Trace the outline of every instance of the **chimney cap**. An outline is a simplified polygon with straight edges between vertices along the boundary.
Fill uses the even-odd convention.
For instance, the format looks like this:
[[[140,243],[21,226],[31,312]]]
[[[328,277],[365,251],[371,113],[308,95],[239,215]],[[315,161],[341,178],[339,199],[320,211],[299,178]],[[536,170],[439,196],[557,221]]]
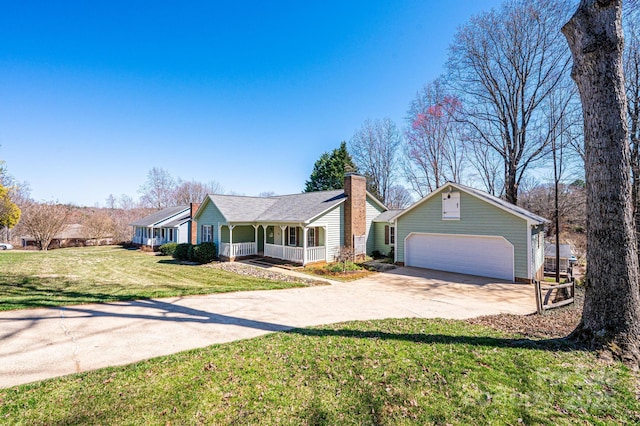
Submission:
[[[365,177],[364,175],[356,172],[346,172],[344,176],[346,177],[350,176],[354,176]]]

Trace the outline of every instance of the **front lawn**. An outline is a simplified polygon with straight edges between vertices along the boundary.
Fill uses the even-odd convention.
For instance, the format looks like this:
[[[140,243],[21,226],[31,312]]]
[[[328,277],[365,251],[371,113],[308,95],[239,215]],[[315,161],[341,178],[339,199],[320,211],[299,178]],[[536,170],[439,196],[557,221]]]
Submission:
[[[620,363],[606,364],[590,352],[575,350],[563,342],[521,339],[517,336],[457,321],[413,319],[356,322],[277,333],[254,339],[209,347],[120,367],[106,369],[0,390],[0,423],[17,424],[236,424],[282,425],[327,424],[353,425],[368,424],[462,425],[477,424],[536,424],[559,425],[582,424],[639,424],[640,406],[635,396],[635,376]]]
[[[196,265],[183,265],[166,256],[156,256],[138,251],[109,246],[61,249],[44,252],[7,251],[0,253],[0,310],[7,310],[88,303],[117,301],[250,290],[277,289],[304,286],[304,283],[290,283],[243,276],[213,268]]]

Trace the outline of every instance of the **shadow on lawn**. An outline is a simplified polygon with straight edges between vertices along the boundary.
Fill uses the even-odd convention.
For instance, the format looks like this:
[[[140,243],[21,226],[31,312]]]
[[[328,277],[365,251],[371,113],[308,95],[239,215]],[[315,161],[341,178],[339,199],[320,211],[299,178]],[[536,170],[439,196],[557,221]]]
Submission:
[[[68,289],[77,284],[68,280],[62,280],[58,277],[46,277],[18,275],[9,275],[0,278],[0,311],[35,308],[49,308],[67,305],[113,302],[121,302],[136,299],[147,299],[148,297],[132,294],[111,294],[96,292],[86,292]],[[126,286],[119,286],[122,291],[126,291]]]
[[[394,333],[379,331],[340,330],[332,329],[307,329],[297,328],[285,331],[287,333],[313,337],[337,337],[379,340],[394,340],[425,344],[456,344],[500,348],[518,348],[538,350],[563,351],[588,350],[585,346],[564,338],[556,339],[534,340],[526,338],[519,339],[513,338],[501,338],[482,336],[455,335],[420,333]]]

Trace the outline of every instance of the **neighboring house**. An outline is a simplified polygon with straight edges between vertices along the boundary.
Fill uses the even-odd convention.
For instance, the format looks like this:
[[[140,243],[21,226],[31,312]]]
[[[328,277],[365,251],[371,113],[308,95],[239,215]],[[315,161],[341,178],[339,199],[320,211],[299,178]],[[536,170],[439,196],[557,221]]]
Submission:
[[[396,263],[412,266],[502,279],[512,281],[529,282],[533,279],[541,279],[543,275],[544,253],[544,224],[548,220],[482,191],[462,185],[449,182],[390,219],[394,227]]]
[[[192,202],[190,205],[177,206],[164,209],[147,216],[130,224],[133,228],[133,235],[132,242],[135,244],[156,248],[163,244],[170,242],[183,243],[190,243],[195,242],[195,229],[192,225],[192,220],[193,214],[200,205]]]
[[[373,251],[375,246],[372,220],[388,209],[366,191],[366,179],[358,174],[348,174],[345,178],[345,189],[266,197],[254,197],[223,195],[208,195],[194,215],[194,219],[197,223],[197,242],[215,242],[220,257],[232,260],[239,257],[258,255],[304,264],[325,261],[332,262],[338,257],[343,246],[351,246],[359,254]]]
[[[560,244],[560,259],[559,264],[561,273],[566,273],[569,267],[576,259],[569,244]],[[545,249],[544,270],[550,272],[556,272],[556,244],[545,244]]]
[[[48,248],[80,247],[90,245],[100,245],[111,244],[113,237],[109,235],[99,239],[89,237],[82,224],[67,224],[51,241]],[[35,239],[29,235],[21,237],[22,247],[28,247],[37,246]]]

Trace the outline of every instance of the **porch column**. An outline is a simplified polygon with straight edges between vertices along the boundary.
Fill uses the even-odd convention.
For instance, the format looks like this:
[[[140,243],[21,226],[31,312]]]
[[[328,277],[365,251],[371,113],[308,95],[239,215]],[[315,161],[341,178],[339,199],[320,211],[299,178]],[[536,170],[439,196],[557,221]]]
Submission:
[[[221,228],[222,226],[220,222],[218,222],[217,225],[217,230],[218,230],[217,234],[217,238],[216,242],[218,254],[219,256],[221,253],[220,249],[221,237]]]
[[[259,225],[254,225],[256,224],[252,225],[254,228],[254,246],[255,246],[254,251],[255,253],[253,254],[257,254],[258,252],[258,231]]]
[[[267,236],[266,230],[267,230],[268,225],[261,224],[263,225],[259,225],[263,228],[263,237],[264,241],[263,256],[266,256],[266,252]]]
[[[303,227],[303,266],[306,265],[307,261],[307,237],[308,229],[305,225],[305,227]]]
[[[236,226],[234,225],[228,225],[229,231],[229,241],[230,239],[229,246],[229,256],[230,260],[234,258],[235,258],[234,248],[233,247],[233,237],[232,239],[233,232],[233,228]]]
[[[324,234],[323,236],[323,240],[325,248],[325,262],[329,263],[328,248],[328,226],[324,226],[323,229]]]
[[[281,231],[281,254],[280,258],[283,259],[284,259],[285,238],[285,229],[288,227],[285,225],[280,225]]]

